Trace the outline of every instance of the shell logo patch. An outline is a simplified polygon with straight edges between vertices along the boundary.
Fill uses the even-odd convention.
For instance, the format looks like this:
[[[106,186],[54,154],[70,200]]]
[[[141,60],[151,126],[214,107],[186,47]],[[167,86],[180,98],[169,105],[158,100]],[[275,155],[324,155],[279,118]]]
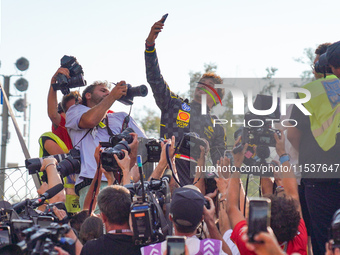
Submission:
[[[183,110],[179,110],[177,117],[176,123],[179,127],[184,128],[182,127],[187,127],[190,120],[190,113],[182,111]]]

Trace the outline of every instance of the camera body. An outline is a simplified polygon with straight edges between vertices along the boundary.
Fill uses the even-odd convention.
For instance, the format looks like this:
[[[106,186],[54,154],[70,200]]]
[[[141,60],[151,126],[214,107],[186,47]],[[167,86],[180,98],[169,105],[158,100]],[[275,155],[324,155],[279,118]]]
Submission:
[[[205,141],[199,137],[199,135],[193,132],[189,132],[191,133],[185,133],[180,141],[178,146],[177,147],[179,153],[188,156],[195,158],[193,159],[197,159],[199,158],[201,153],[200,146],[202,146],[206,149],[207,145]]]
[[[327,64],[329,63],[323,64],[319,62],[321,61],[317,61],[314,66],[314,71],[317,73],[321,73],[325,75],[327,74],[325,73],[329,73],[331,74],[333,73],[331,67]]]
[[[64,75],[59,73],[56,78],[57,80],[56,84],[52,84],[52,86],[55,91],[57,90],[61,90],[61,92],[65,95],[69,94],[70,92],[70,88],[80,87],[82,86],[86,86],[86,82],[84,79],[83,75],[84,73],[82,67],[78,62],[75,57],[71,56],[64,55],[61,60],[61,67],[66,68],[68,69],[70,74],[70,78],[68,78]]]
[[[149,139],[147,143],[145,145],[147,149],[147,161],[150,162],[159,162],[162,148],[161,147],[161,142],[165,141],[164,140],[163,138],[158,139],[160,140],[154,139]]]
[[[253,144],[258,146],[262,146],[275,147],[276,145],[276,141],[274,137],[275,132],[280,138],[282,133],[278,130],[270,128],[261,127],[257,128],[252,128],[246,127],[244,128],[243,129],[242,138],[241,138],[243,143]]]
[[[41,168],[43,159],[45,158],[52,157],[56,159],[58,163],[57,168],[57,169],[59,173],[62,177],[65,177],[71,174],[79,174],[80,172],[80,151],[76,149],[72,148],[67,154],[61,154],[53,155],[42,158],[36,158],[26,159],[25,161],[25,165],[31,175],[34,174],[39,173],[39,172]],[[42,177],[42,180],[46,182],[48,181],[45,171]]]
[[[119,99],[118,101],[126,105],[132,105],[133,103],[133,98],[136,96],[145,97],[148,93],[148,89],[146,85],[142,85],[134,87],[133,88],[130,84],[126,84],[127,86],[127,94]]]
[[[127,141],[119,141],[115,146],[111,147],[107,147],[102,151],[100,155],[100,159],[102,164],[102,167],[108,172],[115,172],[120,171],[121,173],[121,170],[117,162],[114,157],[114,155],[118,155],[117,156],[120,160],[124,158],[126,154],[121,150],[127,150],[130,154],[131,150]]]

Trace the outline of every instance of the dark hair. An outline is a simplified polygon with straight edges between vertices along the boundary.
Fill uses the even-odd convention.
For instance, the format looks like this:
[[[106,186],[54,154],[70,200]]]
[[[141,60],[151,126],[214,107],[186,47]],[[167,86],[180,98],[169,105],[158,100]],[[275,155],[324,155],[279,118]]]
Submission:
[[[108,82],[106,81],[95,81],[94,83],[90,85],[85,88],[82,94],[82,104],[86,106],[87,106],[87,102],[86,95],[88,93],[92,94],[96,86],[101,85],[103,85],[107,87],[110,87]]]
[[[100,210],[108,219],[109,223],[113,224],[122,225],[128,223],[129,219],[131,200],[129,190],[122,186],[116,185],[106,186],[103,190],[101,190],[98,196],[98,205]]]
[[[317,48],[316,47],[315,54],[320,55],[324,54],[327,50],[327,48],[330,44],[331,46],[331,43],[322,43],[324,44],[320,44]]]
[[[279,242],[283,242],[292,240],[296,236],[298,229],[299,224],[301,219],[299,211],[297,210],[298,206],[298,202],[292,198],[285,196],[287,195],[281,196],[275,196],[270,196],[271,202],[271,227],[278,241]]]
[[[201,78],[201,79],[205,78],[204,79],[208,78],[213,80],[214,84],[223,84],[223,82],[222,78],[215,73],[213,72],[210,72],[203,74]],[[222,101],[223,98],[225,93],[225,89],[221,88],[219,88],[218,87],[217,92],[220,97]]]
[[[174,224],[178,232],[182,233],[186,233],[186,234],[194,232],[198,227],[201,222],[200,221],[197,225],[193,226],[186,226],[180,225],[175,222],[174,223]]]
[[[61,104],[63,110],[66,114],[66,111],[69,109],[66,109],[66,105],[70,100],[75,99],[76,104],[78,101],[79,96],[80,98],[80,93],[77,91],[73,91],[71,92],[67,95],[63,96]]]
[[[89,217],[89,211],[87,210],[83,210],[79,212],[71,217],[70,222],[71,227],[74,228],[79,234],[80,228],[81,226],[86,219],[87,218]]]
[[[81,226],[79,234],[79,237],[83,245],[84,244],[88,241],[101,237],[103,234],[103,223],[101,219],[95,216],[90,216],[85,220]]]

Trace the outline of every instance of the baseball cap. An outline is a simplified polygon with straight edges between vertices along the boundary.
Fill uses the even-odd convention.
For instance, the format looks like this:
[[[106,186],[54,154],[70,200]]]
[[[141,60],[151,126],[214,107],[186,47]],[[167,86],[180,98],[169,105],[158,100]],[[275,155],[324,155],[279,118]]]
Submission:
[[[170,212],[175,223],[181,226],[188,227],[198,226],[199,223],[202,219],[204,202],[205,202],[204,196],[198,191],[188,187],[182,187],[176,189],[173,194],[171,203],[170,204]]]
[[[326,54],[327,60],[329,64],[335,67],[340,67],[340,41],[333,43],[332,45],[328,46]]]

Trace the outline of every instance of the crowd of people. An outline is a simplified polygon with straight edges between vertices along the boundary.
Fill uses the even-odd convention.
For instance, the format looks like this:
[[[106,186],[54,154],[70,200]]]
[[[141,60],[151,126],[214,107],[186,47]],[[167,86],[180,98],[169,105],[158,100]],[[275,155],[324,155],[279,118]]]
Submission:
[[[266,231],[258,232],[253,240],[249,240],[246,213],[248,199],[243,187],[240,174],[248,144],[244,143],[242,149],[233,152],[233,160],[225,156],[227,138],[224,126],[212,124],[217,117],[210,113],[218,98],[223,99],[225,92],[223,88],[215,88],[215,84],[223,84],[223,80],[214,73],[206,73],[199,80],[191,102],[174,94],[162,76],[156,52],[155,43],[164,26],[164,17],[152,26],[145,45],[146,75],[157,105],[161,111],[160,129],[161,145],[160,160],[147,180],[161,180],[164,176],[168,176],[170,202],[161,208],[161,212],[172,235],[185,237],[185,254],[340,254],[340,243],[330,240],[328,233],[335,213],[340,207],[340,179],[321,175],[306,175],[302,170],[302,180],[297,179],[292,167],[295,163],[300,166],[323,164],[329,166],[340,165],[338,135],[340,127],[340,103],[340,42],[332,44],[321,44],[316,51],[315,63],[331,69],[320,74],[315,68],[315,80],[303,87],[311,93],[311,99],[304,105],[311,115],[307,117],[295,106],[290,109],[290,117],[299,123],[286,128],[280,135],[274,134],[278,159],[275,164],[287,169],[270,178],[266,177],[261,178],[262,196],[270,199],[270,221]],[[64,189],[51,199],[48,203],[65,202],[67,211],[53,207],[54,214],[63,222],[68,218],[72,230],[65,235],[76,242],[76,254],[166,254],[168,247],[164,237],[156,242],[136,244],[131,214],[131,210],[136,200],[130,193],[129,184],[140,182],[144,175],[139,172],[142,162],[137,162],[139,138],[146,138],[145,133],[128,113],[110,110],[117,100],[126,95],[128,89],[125,81],[118,82],[111,91],[108,82],[97,81],[86,87],[81,95],[76,91],[64,96],[58,108],[57,92],[52,87],[60,74],[70,78],[69,69],[60,67],[52,78],[48,98],[48,115],[52,123],[52,132],[46,132],[40,137],[41,157],[51,155],[67,153],[73,148],[80,150],[80,173],[60,178],[57,169],[58,162],[53,158],[45,158],[40,171],[47,173],[48,183],[43,183],[37,193],[42,194],[48,189],[60,183],[64,184]],[[132,128],[128,149],[121,149],[123,157],[113,156],[119,167],[119,171],[106,171],[101,164],[101,142],[108,142],[112,136],[122,133],[126,127]],[[199,156],[180,154],[175,145],[188,133],[205,142],[199,146]],[[217,174],[213,180],[206,181],[204,171],[196,171],[197,166],[205,166],[209,156],[213,165],[224,167],[233,165],[237,171]],[[213,97],[207,97],[206,105],[201,102],[202,94],[206,94],[205,90],[214,91]],[[242,143],[240,136],[235,142],[235,147]],[[201,107],[207,107],[205,115],[201,113]],[[61,254],[68,254],[59,248],[55,248]],[[173,172],[169,176],[168,168]]]

